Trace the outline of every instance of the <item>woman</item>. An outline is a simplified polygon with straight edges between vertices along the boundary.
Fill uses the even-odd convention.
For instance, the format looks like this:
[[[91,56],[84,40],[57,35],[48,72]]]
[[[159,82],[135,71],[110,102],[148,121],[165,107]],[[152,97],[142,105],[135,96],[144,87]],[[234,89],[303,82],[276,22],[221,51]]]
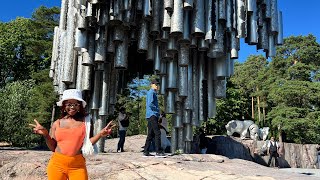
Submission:
[[[62,114],[62,118],[55,121],[52,126],[49,133],[47,129],[42,126],[36,119],[34,120],[35,124],[28,124],[33,127],[34,133],[43,135],[50,150],[54,152],[49,162],[47,169],[48,179],[51,180],[87,180],[88,176],[84,157],[81,152],[81,149],[86,133],[91,133],[86,131],[84,120],[87,115],[85,111],[86,102],[82,98],[81,90],[71,89],[64,91],[61,101],[57,102],[57,105],[61,107]],[[94,144],[102,137],[104,137],[111,133],[111,121],[106,127],[101,130],[98,134],[90,138],[91,143]]]

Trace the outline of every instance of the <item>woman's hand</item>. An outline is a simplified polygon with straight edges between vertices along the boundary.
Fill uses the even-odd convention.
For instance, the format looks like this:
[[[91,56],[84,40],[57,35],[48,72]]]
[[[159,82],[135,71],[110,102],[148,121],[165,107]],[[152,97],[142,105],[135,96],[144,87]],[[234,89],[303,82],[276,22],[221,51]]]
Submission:
[[[110,121],[105,128],[103,128],[100,132],[100,136],[103,137],[104,137],[111,134],[112,130],[112,129],[115,125],[114,126],[113,121]]]
[[[49,134],[47,129],[42,126],[35,118],[34,120],[35,124],[29,124],[29,126],[33,127],[33,132],[37,134],[43,135],[44,136],[48,136],[48,134]]]

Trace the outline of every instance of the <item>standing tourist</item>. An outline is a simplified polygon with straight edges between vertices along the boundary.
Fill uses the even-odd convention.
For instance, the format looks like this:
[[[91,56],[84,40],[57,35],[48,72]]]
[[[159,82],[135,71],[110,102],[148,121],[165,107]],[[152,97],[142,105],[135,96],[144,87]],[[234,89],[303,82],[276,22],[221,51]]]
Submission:
[[[161,134],[160,129],[158,124],[159,114],[159,107],[158,103],[157,92],[159,88],[157,80],[153,80],[150,85],[151,87],[149,91],[147,92],[146,101],[146,118],[148,122],[148,132],[144,148],[144,156],[152,156],[149,152],[149,147],[153,138],[154,138],[155,142],[155,145],[156,157],[164,157],[165,155],[161,147]]]
[[[81,91],[76,89],[69,89],[64,91],[61,101],[57,102],[57,105],[61,107],[62,117],[53,123],[49,133],[47,129],[42,126],[36,119],[34,120],[35,124],[28,124],[33,128],[33,132],[44,137],[49,148],[53,153],[48,164],[47,170],[48,180],[87,180],[88,176],[85,159],[81,150],[86,134],[91,132],[86,132],[85,117],[88,115],[85,111],[86,102],[83,100]],[[101,138],[111,134],[111,122],[97,134],[89,139],[93,145]]]

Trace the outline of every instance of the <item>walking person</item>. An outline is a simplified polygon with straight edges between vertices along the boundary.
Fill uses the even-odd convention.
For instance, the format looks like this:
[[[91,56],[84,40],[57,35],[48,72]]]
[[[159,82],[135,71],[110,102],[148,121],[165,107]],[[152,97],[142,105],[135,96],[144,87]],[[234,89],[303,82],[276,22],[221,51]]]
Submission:
[[[149,91],[147,92],[146,101],[146,118],[148,122],[148,132],[144,148],[144,156],[152,156],[149,152],[149,147],[153,138],[154,138],[155,144],[156,157],[165,157],[165,155],[161,147],[161,134],[160,129],[158,124],[159,114],[159,107],[158,103],[157,92],[159,88],[158,83],[155,79],[151,83],[151,87]]]
[[[118,118],[119,132],[118,130],[119,136],[119,140],[117,148],[117,152],[120,152],[118,151],[124,152],[124,147],[126,132],[127,128],[129,124],[129,116],[126,112],[126,110],[123,106],[122,108],[121,106],[119,114],[117,120]]]
[[[88,118],[84,108],[87,103],[83,100],[81,91],[76,89],[69,89],[64,91],[61,101],[57,102],[57,105],[61,107],[62,117],[53,123],[50,131],[43,127],[36,119],[34,120],[35,124],[28,124],[33,128],[33,132],[44,137],[49,148],[53,153],[49,161],[47,169],[48,180],[88,180],[88,176],[85,159],[82,153],[81,149],[84,143],[84,140],[86,136],[86,130],[85,118]],[[111,134],[111,122],[97,134],[89,139],[93,145],[101,138]]]
[[[272,160],[273,157],[275,160],[275,167],[278,167],[279,169],[278,161],[279,153],[278,155],[279,146],[277,142],[275,141],[274,137],[271,137],[270,141],[269,142],[267,148],[268,146],[268,151],[266,152],[268,152],[270,156],[269,159],[268,164],[269,168]]]

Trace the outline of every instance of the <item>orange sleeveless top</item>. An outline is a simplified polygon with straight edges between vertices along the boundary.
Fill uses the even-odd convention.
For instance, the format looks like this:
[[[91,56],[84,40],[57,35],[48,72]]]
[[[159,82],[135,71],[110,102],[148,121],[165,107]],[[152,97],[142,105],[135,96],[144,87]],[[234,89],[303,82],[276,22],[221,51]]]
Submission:
[[[56,129],[55,132],[55,136],[57,143],[57,145],[60,149],[62,154],[69,156],[73,156],[78,153],[83,144],[84,139],[86,131],[85,128],[85,124],[84,122],[81,126],[74,128],[60,128],[60,122],[59,120],[59,125]]]

